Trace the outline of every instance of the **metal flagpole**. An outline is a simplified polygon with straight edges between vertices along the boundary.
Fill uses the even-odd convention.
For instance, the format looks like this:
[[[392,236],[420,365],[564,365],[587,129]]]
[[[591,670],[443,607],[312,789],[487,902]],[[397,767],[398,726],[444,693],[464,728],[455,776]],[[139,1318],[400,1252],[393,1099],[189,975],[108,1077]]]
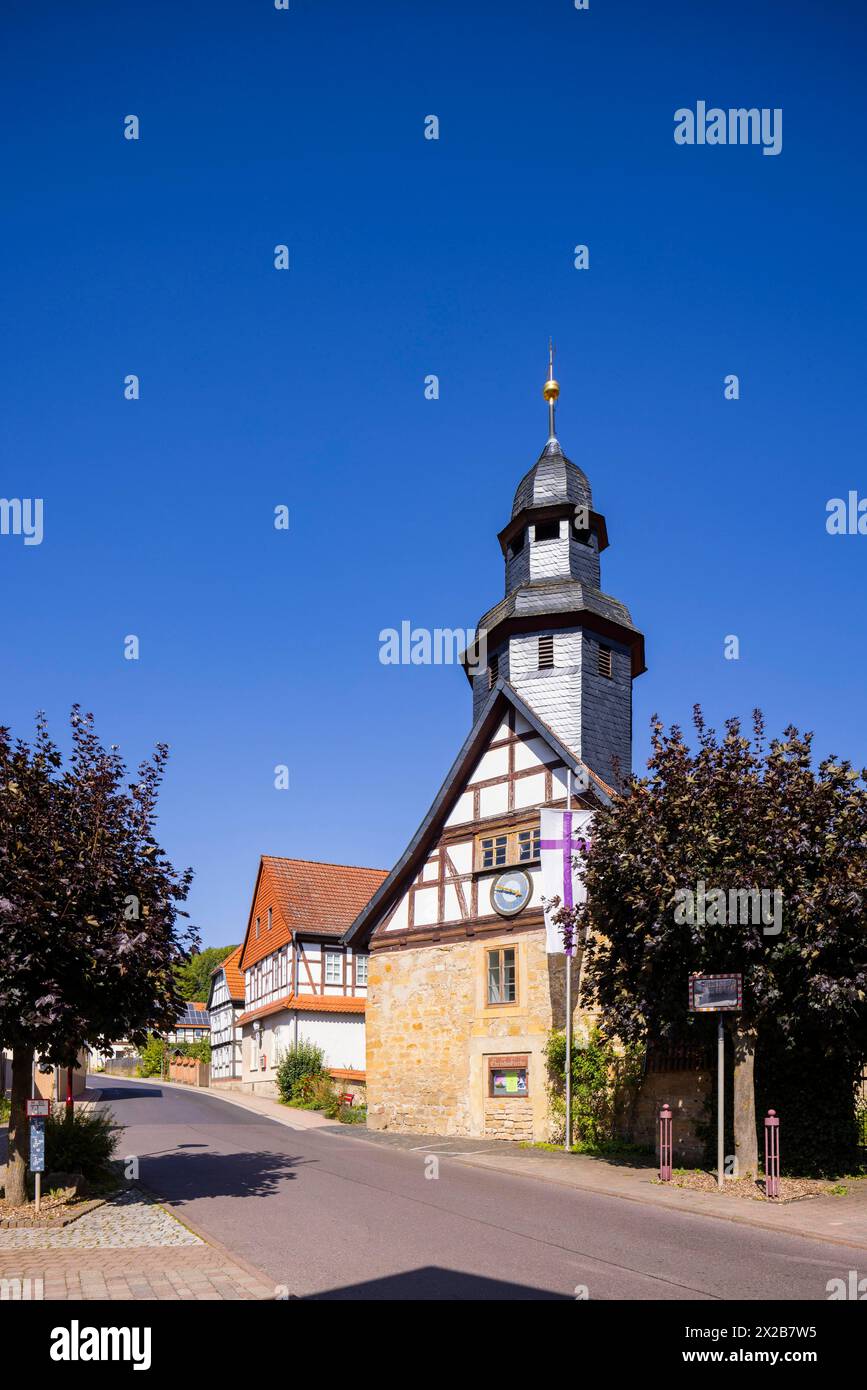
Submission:
[[[565,951],[566,981],[566,1050],[565,1073],[565,1105],[566,1109],[565,1128],[565,1148],[567,1152],[571,1149],[572,1141],[571,1092],[572,1015],[572,1000],[571,977],[572,951],[574,944],[574,937],[573,944]],[[571,811],[572,791],[572,770],[567,768],[567,810]],[[570,856],[568,869],[571,874],[572,869]]]
[[[718,1015],[718,1095],[717,1099],[718,1109],[717,1144],[718,1188],[722,1189],[724,1185],[724,1178],[723,1174],[724,1166],[724,1032],[723,1015],[720,1011]]]

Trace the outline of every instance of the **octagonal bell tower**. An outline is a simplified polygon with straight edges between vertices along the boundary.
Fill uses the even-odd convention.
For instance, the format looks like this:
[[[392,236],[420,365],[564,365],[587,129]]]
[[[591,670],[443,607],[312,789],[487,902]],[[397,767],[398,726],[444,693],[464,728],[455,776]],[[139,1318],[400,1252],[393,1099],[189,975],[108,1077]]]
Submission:
[[[473,712],[475,720],[497,680],[507,680],[544,723],[608,785],[618,789],[631,772],[632,714],[632,680],[645,671],[643,635],[635,628],[626,605],[601,591],[601,554],[609,546],[605,517],[594,510],[590,485],[585,473],[565,456],[555,431],[555,410],[560,388],[553,375],[553,348],[543,394],[548,404],[549,437],[540,457],[518,484],[509,521],[498,536],[505,563],[505,597],[479,619],[476,642],[484,631],[487,641],[487,667],[466,670],[473,688]]]

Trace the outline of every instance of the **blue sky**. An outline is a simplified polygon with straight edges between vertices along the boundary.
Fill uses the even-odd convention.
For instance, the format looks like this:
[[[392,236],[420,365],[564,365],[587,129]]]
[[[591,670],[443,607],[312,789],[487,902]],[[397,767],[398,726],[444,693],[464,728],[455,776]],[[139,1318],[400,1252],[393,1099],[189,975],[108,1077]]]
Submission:
[[[761,704],[774,733],[790,721],[816,730],[817,747],[866,763],[864,610],[867,537],[828,537],[825,502],[866,486],[865,453],[865,18],[857,5],[602,3],[578,13],[570,0],[422,5],[291,0],[286,13],[263,1],[75,5],[7,2],[3,11],[4,253],[0,267],[8,346],[0,382],[1,495],[45,499],[44,543],[0,536],[1,721],[27,736],[38,707],[63,739],[69,706],[78,700],[133,764],[159,739],[173,747],[161,812],[161,837],[176,863],[196,870],[190,907],[208,945],[241,939],[260,852],[390,867],[419,822],[470,725],[470,690],[460,669],[381,666],[377,635],[384,626],[470,627],[503,592],[498,542],[517,483],[546,442],[543,382],[549,333],[558,345],[559,438],[588,475],[610,530],[602,586],[627,604],[646,635],[648,671],[635,685],[635,768],[646,762],[650,712],[683,722],[699,700],[713,722]],[[674,145],[673,112],[698,102],[783,109],[783,152]],[[123,400],[126,374],[140,375],[141,400]],[[725,374],[739,374],[741,399],[723,400]],[[291,270],[273,269],[275,244],[290,246]],[[590,246],[590,270],[573,269],[575,244]],[[273,530],[273,508],[289,505],[289,532]],[[723,638],[739,635],[740,661],[723,659]],[[139,115],[141,139],[123,139],[123,118]],[[140,660],[124,660],[124,636],[140,636]],[[425,115],[440,117],[440,140],[423,139]],[[289,791],[274,790],[275,764],[290,767]],[[426,374],[439,375],[440,400],[424,400]]]

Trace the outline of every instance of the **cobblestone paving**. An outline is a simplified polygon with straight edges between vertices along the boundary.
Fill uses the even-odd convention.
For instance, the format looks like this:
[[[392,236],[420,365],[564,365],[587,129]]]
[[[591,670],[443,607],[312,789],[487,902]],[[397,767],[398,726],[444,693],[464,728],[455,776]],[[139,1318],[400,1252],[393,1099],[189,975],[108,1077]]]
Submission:
[[[66,1227],[55,1230],[20,1228],[0,1231],[0,1254],[6,1251],[124,1249],[155,1247],[201,1246],[205,1243],[157,1204],[135,1189],[129,1189]]]
[[[0,1300],[126,1301],[151,1300],[274,1300],[282,1292],[251,1268],[238,1264],[226,1253],[202,1240],[144,1193],[131,1188],[65,1228],[55,1230],[13,1229],[0,1231]]]

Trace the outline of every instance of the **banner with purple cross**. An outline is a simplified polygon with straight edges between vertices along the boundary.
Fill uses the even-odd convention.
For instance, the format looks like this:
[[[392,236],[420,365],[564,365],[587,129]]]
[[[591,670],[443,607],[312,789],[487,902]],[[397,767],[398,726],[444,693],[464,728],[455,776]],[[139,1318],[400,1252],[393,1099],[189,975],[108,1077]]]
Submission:
[[[540,813],[540,843],[542,894],[546,900],[556,896],[568,908],[587,899],[580,864],[580,852],[589,845],[589,832],[593,814],[589,811],[565,811],[543,808]],[[546,937],[547,953],[565,953],[561,930],[552,922],[550,910],[545,909]],[[573,863],[577,855],[579,866],[576,870]]]

